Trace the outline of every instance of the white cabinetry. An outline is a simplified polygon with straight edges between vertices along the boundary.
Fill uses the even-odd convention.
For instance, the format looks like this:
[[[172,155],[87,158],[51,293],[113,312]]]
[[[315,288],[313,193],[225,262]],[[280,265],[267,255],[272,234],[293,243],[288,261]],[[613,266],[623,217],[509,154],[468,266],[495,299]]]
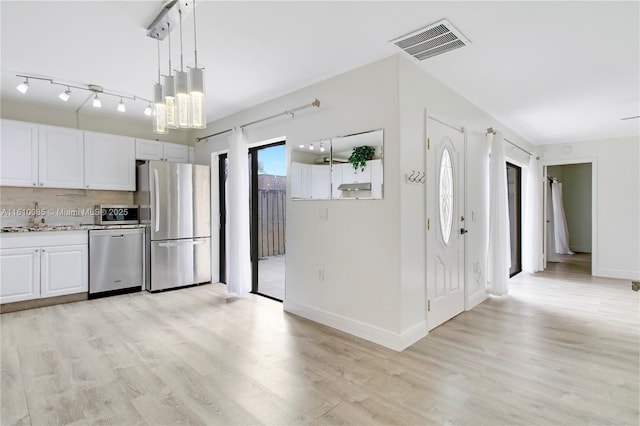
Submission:
[[[189,162],[189,147],[186,145],[142,139],[136,139],[135,156],[137,160],[155,160],[164,161],[185,163]]]
[[[87,245],[72,245],[70,246],[60,246],[44,247],[41,249],[40,268],[40,297],[51,297],[88,291],[88,272],[87,267],[88,253],[88,249]]]
[[[40,297],[40,248],[32,248],[0,249],[0,303],[7,303],[33,299]]]
[[[39,172],[39,186],[59,188],[84,188],[84,154],[83,131],[78,129],[39,125],[39,152],[38,156]]]
[[[90,189],[119,190],[135,191],[135,138],[124,136],[85,131],[84,157],[85,169],[85,188]]]
[[[329,165],[311,165],[311,197],[314,199],[331,199],[331,169]]]
[[[24,235],[13,235],[2,236],[0,254],[0,303],[8,303],[46,297],[51,297],[84,292],[88,291],[88,243],[87,231],[71,232],[32,233]]]
[[[6,186],[38,186],[38,124],[2,119],[0,123],[1,124],[0,143],[0,184]]]

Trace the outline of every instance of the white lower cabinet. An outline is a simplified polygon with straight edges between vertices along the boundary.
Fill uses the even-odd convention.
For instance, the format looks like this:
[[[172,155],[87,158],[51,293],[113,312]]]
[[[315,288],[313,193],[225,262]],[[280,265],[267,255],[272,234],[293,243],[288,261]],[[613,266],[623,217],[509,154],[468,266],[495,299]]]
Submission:
[[[0,303],[7,303],[34,299],[40,297],[40,248],[20,248],[18,249],[4,249],[0,250]]]
[[[86,245],[76,245],[72,246],[43,247],[41,250],[40,265],[40,297],[51,297],[88,291],[88,272],[87,267],[88,253],[88,249]]]
[[[39,237],[30,235],[24,237],[2,238],[2,249],[0,249],[0,304],[79,293],[88,291],[88,249],[86,232],[73,235],[50,235]],[[54,245],[60,243],[79,243],[81,244]]]

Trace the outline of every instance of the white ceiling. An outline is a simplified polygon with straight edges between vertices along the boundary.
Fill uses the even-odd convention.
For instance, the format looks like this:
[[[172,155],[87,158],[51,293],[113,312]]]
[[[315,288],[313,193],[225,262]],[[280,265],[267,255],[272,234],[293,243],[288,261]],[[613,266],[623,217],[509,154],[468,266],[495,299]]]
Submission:
[[[446,17],[471,41],[471,45],[419,63],[428,72],[535,144],[640,135],[640,119],[621,121],[622,117],[640,115],[640,1],[500,2],[338,2],[204,1],[197,2],[198,60],[205,69],[209,122],[400,51],[388,41]],[[145,29],[162,9],[163,1],[2,1],[1,5],[2,75],[1,97],[48,104],[76,110],[90,93],[76,91],[66,105],[56,97],[63,89],[41,81],[32,81],[30,90],[23,96],[14,88],[21,81],[15,74],[41,75],[74,84],[98,84],[107,90],[151,99],[153,83],[157,75],[156,40],[146,37]],[[193,65],[193,18],[190,14],[184,22],[184,65]],[[127,115],[150,120],[140,113],[146,104],[127,102]],[[119,99],[103,97],[102,114],[113,114]],[[178,32],[172,32],[173,67],[179,66]],[[163,74],[168,70],[166,40],[161,48]],[[89,102],[83,109],[92,109]]]

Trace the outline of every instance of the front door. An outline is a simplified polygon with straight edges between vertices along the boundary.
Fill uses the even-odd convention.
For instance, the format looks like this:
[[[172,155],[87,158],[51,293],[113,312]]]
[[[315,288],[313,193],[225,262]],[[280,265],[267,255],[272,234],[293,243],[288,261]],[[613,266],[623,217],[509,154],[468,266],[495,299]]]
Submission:
[[[465,303],[465,259],[464,236],[466,232],[464,218],[464,149],[465,139],[463,130],[427,116],[427,134],[428,138],[427,161],[428,176],[426,185],[427,197],[427,319],[429,331],[463,311]]]

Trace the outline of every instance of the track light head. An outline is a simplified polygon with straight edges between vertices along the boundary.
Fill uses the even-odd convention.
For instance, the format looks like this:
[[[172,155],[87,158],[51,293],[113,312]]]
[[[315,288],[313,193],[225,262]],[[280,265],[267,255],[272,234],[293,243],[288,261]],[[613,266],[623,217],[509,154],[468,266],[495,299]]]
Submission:
[[[144,114],[147,116],[151,116],[152,112],[152,109],[150,104],[148,104],[144,110]]]
[[[102,106],[101,100],[99,98],[97,93],[96,93],[92,104],[94,108],[101,108]]]
[[[126,112],[126,107],[124,103],[123,104],[123,99],[121,98],[119,103],[117,107],[117,110],[120,112]]]
[[[68,86],[67,89],[63,92],[59,94],[59,98],[63,101],[66,102],[69,100],[71,93],[71,92]]]
[[[25,78],[25,82],[21,83],[16,87],[18,91],[24,94],[28,91],[29,87],[29,83],[28,78]]]

